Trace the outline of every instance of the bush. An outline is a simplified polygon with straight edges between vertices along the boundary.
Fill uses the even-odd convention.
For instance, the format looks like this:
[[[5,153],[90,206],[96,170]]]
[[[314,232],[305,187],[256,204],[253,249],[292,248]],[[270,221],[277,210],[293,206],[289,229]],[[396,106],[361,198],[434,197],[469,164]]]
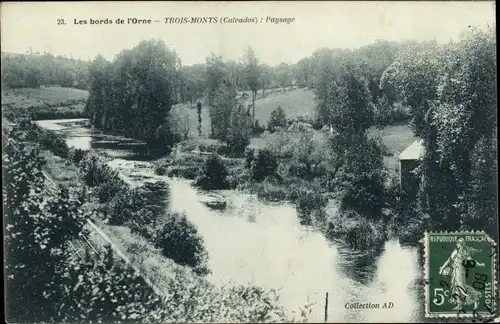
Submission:
[[[227,189],[229,186],[227,180],[228,172],[225,164],[223,160],[217,155],[212,155],[206,159],[205,163],[201,170],[200,174],[196,180],[195,184],[203,189],[207,190],[222,189]]]
[[[171,177],[179,177],[192,180],[197,178],[196,177],[198,176],[200,167],[196,166],[170,166],[167,171],[167,175]]]
[[[128,188],[127,184],[117,175],[107,179],[106,181],[98,185],[96,189],[96,193],[98,198],[101,203],[109,202],[113,197],[126,191]]]
[[[98,154],[93,152],[90,152],[80,161],[79,166],[85,184],[91,187],[97,186],[118,177],[118,173],[114,170],[109,167],[105,162]]]
[[[42,130],[37,140],[43,148],[49,150],[55,155],[63,158],[67,158],[70,150],[63,137],[52,130]]]
[[[341,239],[351,247],[356,250],[371,250],[381,248],[386,240],[385,230],[383,224],[379,222],[374,222],[365,218],[353,210],[344,211],[336,217],[328,221],[326,232],[326,236],[330,239]]]
[[[314,216],[322,216],[322,211],[326,206],[329,200],[318,190],[311,189],[302,190],[297,196],[296,205],[297,212],[301,225],[312,225]]]
[[[268,124],[268,128],[269,132],[273,133],[274,132],[279,128],[286,128],[287,126],[287,121],[285,113],[282,107],[278,106],[276,109],[271,112],[270,120],[269,120]]]
[[[107,206],[106,210],[110,224],[115,225],[121,225],[128,222],[132,224],[137,221],[140,225],[156,225],[157,220],[168,208],[170,201],[170,194],[168,184],[162,181],[152,183],[146,183],[142,186],[121,191],[113,197]]]
[[[246,148],[245,151],[245,167],[248,169],[250,169],[252,165],[253,160],[254,158],[255,150],[251,148]]]
[[[189,222],[184,214],[172,212],[166,218],[165,222],[160,229],[156,232],[155,239],[155,246],[161,250],[164,256],[173,260],[180,265],[186,265],[192,267],[195,272],[200,275],[205,275],[209,273],[209,269],[207,268],[208,256],[203,244],[203,239],[198,233],[196,228],[193,224]]]
[[[77,148],[71,148],[68,157],[73,163],[78,164],[80,163],[88,152],[89,151]]]
[[[258,182],[263,181],[266,177],[275,175],[278,167],[278,164],[276,158],[268,149],[262,149],[258,151],[256,156],[253,160],[251,169],[252,171],[252,178]]]
[[[155,168],[154,170],[155,174],[162,176],[166,174],[167,170],[168,169],[164,166],[161,165],[156,167]]]
[[[261,126],[258,119],[256,119],[255,122],[253,129],[253,134],[258,136],[259,135],[263,133],[266,129],[264,126]]]

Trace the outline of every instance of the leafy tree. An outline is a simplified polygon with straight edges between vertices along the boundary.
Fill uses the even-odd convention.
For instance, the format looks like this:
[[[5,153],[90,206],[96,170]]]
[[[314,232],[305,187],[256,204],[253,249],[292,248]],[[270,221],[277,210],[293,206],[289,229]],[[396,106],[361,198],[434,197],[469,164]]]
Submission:
[[[334,62],[334,55],[327,53],[322,56],[319,63],[321,73],[317,76],[315,89],[317,105],[317,114],[320,121],[324,124],[328,124],[338,133],[345,137],[354,136],[357,134],[363,133],[373,124],[373,109],[366,83],[358,66],[348,58],[343,56],[336,57]]]
[[[280,106],[279,105],[276,109],[271,112],[270,120],[268,122],[268,129],[270,132],[274,132],[277,128],[283,128],[287,126],[287,121],[285,113],[282,107]]]
[[[60,189],[51,197],[47,197],[44,191],[45,180],[42,174],[42,161],[36,148],[24,146],[21,142],[20,133],[15,129],[8,132],[8,138],[2,137],[4,141],[3,172],[5,178],[3,191],[5,212],[5,239],[6,316],[9,321],[30,322],[36,319],[48,322],[54,321],[56,306],[59,305],[63,289],[60,278],[64,268],[64,243],[69,239],[75,238],[82,229],[86,217],[81,211],[81,202],[70,197],[67,190]],[[30,311],[26,311],[26,305],[31,305]]]
[[[210,273],[207,267],[208,255],[203,245],[203,238],[199,235],[195,226],[187,220],[186,215],[172,212],[166,216],[166,220],[158,230],[155,236],[155,246],[161,250],[164,256],[173,260],[177,263],[183,265],[187,265],[193,268],[196,273],[203,275]]]
[[[279,84],[283,89],[283,93],[284,92],[286,91],[286,87],[289,86],[291,87],[292,83],[292,73],[291,68],[288,64],[284,63],[282,63],[276,67],[275,68],[276,72],[277,80]]]
[[[265,149],[260,149],[257,153],[252,162],[251,169],[252,173],[252,177],[255,181],[260,182],[264,180],[267,177],[276,175],[278,164],[276,157],[269,150]]]
[[[302,59],[297,62],[294,68],[295,77],[294,77],[297,82],[298,86],[302,88],[305,87],[309,86],[311,79],[312,70],[311,67],[311,59],[307,57]]]
[[[120,52],[112,63],[106,63],[101,57],[97,57],[91,65],[91,83],[87,111],[91,117],[91,122],[97,127],[107,131],[111,131],[125,136],[147,141],[155,141],[155,132],[165,121],[172,106],[176,100],[175,95],[177,91],[180,61],[175,53],[168,50],[163,42],[153,40],[142,42],[132,49]]]
[[[392,93],[392,89],[396,89],[398,98],[402,100],[403,105],[410,107],[411,123],[412,127],[416,136],[421,137],[425,114],[429,110],[432,103],[438,99],[438,89],[440,70],[442,66],[442,54],[436,43],[418,43],[410,46],[406,49],[398,53],[394,61],[384,73],[381,82],[383,90],[389,93],[389,99],[393,100],[396,95]]]
[[[250,137],[254,128],[252,124],[252,117],[246,112],[241,103],[237,103],[232,112],[231,117],[230,124],[224,141],[225,141],[232,152],[238,154],[243,152],[250,142]]]
[[[210,155],[205,161],[205,163],[201,170],[196,182],[197,185],[206,190],[221,189],[227,189],[228,184],[227,181],[228,172],[225,164],[223,160],[217,155]]]
[[[434,228],[445,227],[455,229],[491,230],[489,225],[496,212],[496,206],[493,202],[495,194],[490,181],[486,175],[496,175],[496,149],[494,149],[496,133],[496,88],[495,83],[496,67],[495,50],[496,44],[493,30],[484,31],[472,28],[463,33],[459,42],[448,44],[444,49],[444,62],[439,77],[438,98],[426,115],[421,132],[424,141],[425,153],[419,170],[423,182],[420,193],[419,207],[423,215],[427,215],[433,220]]]
[[[198,136],[202,137],[201,136],[202,118],[201,116],[202,112],[202,106],[201,102],[199,102],[197,103],[197,107],[198,125]]]
[[[258,58],[257,58],[253,49],[250,46],[246,51],[244,55],[244,76],[247,87],[251,90],[252,94],[252,119],[255,123],[255,103],[257,92],[259,88],[260,84],[260,71]]]
[[[271,84],[273,79],[275,78],[273,69],[268,65],[266,64],[261,64],[260,68],[259,68],[261,72],[260,73],[259,77],[260,87],[262,90],[262,95],[264,98],[265,94],[265,91],[269,88]]]

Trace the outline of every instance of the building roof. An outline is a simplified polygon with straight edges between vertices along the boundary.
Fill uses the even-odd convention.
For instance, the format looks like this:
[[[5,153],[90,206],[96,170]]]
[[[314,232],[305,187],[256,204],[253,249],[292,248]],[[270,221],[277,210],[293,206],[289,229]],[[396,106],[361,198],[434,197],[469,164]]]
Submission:
[[[415,141],[402,152],[399,156],[399,160],[416,160],[420,159],[423,155],[424,151],[423,140],[420,139]]]

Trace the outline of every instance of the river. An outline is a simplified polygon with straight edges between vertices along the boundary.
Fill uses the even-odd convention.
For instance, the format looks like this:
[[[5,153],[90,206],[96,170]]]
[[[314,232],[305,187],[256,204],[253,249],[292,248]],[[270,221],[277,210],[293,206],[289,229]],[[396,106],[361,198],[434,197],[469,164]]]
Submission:
[[[206,278],[217,285],[240,284],[254,284],[262,287],[279,289],[280,300],[289,312],[311,303],[309,321],[324,321],[325,293],[329,293],[328,312],[328,322],[417,322],[422,320],[422,307],[423,299],[415,284],[421,277],[417,248],[406,247],[393,240],[386,242],[380,254],[372,255],[355,252],[342,244],[329,242],[324,236],[299,224],[295,209],[290,205],[264,202],[253,196],[233,191],[219,192],[228,200],[228,207],[222,211],[211,210],[201,202],[208,194],[194,189],[187,180],[154,175],[141,155],[119,147],[102,147],[102,141],[117,140],[85,126],[85,120],[38,120],[40,126],[58,131],[65,135],[68,145],[79,148],[101,151],[115,158],[109,163],[133,184],[154,180],[164,180],[170,184],[172,208],[186,213],[189,220],[195,224],[203,238],[209,254],[209,267],[213,273]],[[367,303],[380,306],[372,309],[360,308]],[[382,308],[385,303],[392,308]]]

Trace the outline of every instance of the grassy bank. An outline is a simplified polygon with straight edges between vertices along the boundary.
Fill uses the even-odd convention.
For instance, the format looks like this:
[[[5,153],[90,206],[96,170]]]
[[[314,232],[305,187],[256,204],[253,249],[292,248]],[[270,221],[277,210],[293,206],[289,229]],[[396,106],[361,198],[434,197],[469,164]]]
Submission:
[[[51,151],[60,152],[56,150],[50,150],[42,147],[41,154],[44,160],[44,169],[57,185],[76,190],[86,189],[82,197],[86,202],[83,207],[87,211],[99,216],[94,220],[120,250],[128,255],[134,265],[158,287],[163,291],[162,302],[164,306],[161,312],[153,314],[149,321],[165,318],[170,320],[199,322],[203,321],[244,322],[283,321],[287,320],[287,314],[279,305],[276,292],[264,290],[255,286],[241,286],[221,287],[215,286],[199,275],[194,267],[182,265],[165,255],[165,247],[155,245],[150,238],[146,237],[129,222],[113,225],[108,217],[103,217],[103,211],[109,211],[109,205],[116,205],[120,213],[129,215],[128,203],[118,204],[111,197],[111,201],[103,201],[102,191],[107,195],[115,188],[111,181],[113,174],[101,168],[99,162],[93,166],[92,176],[88,177],[88,169],[82,168],[91,155],[85,155],[76,160],[70,148],[66,158],[56,155]],[[96,233],[89,232],[89,240],[98,246],[102,242]],[[165,234],[165,227],[161,227],[164,238],[183,232],[182,228],[174,227],[172,234]],[[132,193],[130,189],[123,188],[127,197]],[[150,198],[145,204],[156,204]],[[95,181],[96,186],[89,186],[89,181]],[[138,214],[147,214],[145,209]],[[171,217],[167,212],[164,217]],[[133,212],[130,216],[137,217]],[[75,163],[79,159],[79,166]]]
[[[334,195],[325,191],[324,186],[321,179],[307,180],[297,176],[291,176],[287,170],[290,166],[290,162],[285,159],[280,160],[275,176],[267,177],[261,181],[254,180],[254,169],[249,168],[245,158],[232,158],[216,155],[223,167],[222,175],[223,179],[216,179],[217,171],[210,172],[211,188],[216,189],[230,189],[253,194],[266,201],[275,202],[289,202],[295,204],[300,222],[304,225],[314,227],[331,240],[342,240],[355,249],[362,250],[377,249],[381,247],[386,239],[386,228],[382,222],[376,222],[365,218],[353,211],[341,212],[334,208],[336,200]],[[212,156],[185,152],[179,152],[168,157],[155,161],[155,170],[158,174],[178,177],[193,180],[194,186],[204,182],[199,180],[206,176],[206,163]],[[213,185],[220,182],[220,186]],[[191,148],[188,144],[183,146]],[[214,149],[210,151],[216,152],[218,150]]]
[[[41,88],[6,89],[2,91],[2,107],[4,111],[4,116],[8,117],[25,115],[30,116],[33,120],[50,119],[79,118],[85,118],[84,110],[89,91],[70,88],[56,87],[43,87]]]

